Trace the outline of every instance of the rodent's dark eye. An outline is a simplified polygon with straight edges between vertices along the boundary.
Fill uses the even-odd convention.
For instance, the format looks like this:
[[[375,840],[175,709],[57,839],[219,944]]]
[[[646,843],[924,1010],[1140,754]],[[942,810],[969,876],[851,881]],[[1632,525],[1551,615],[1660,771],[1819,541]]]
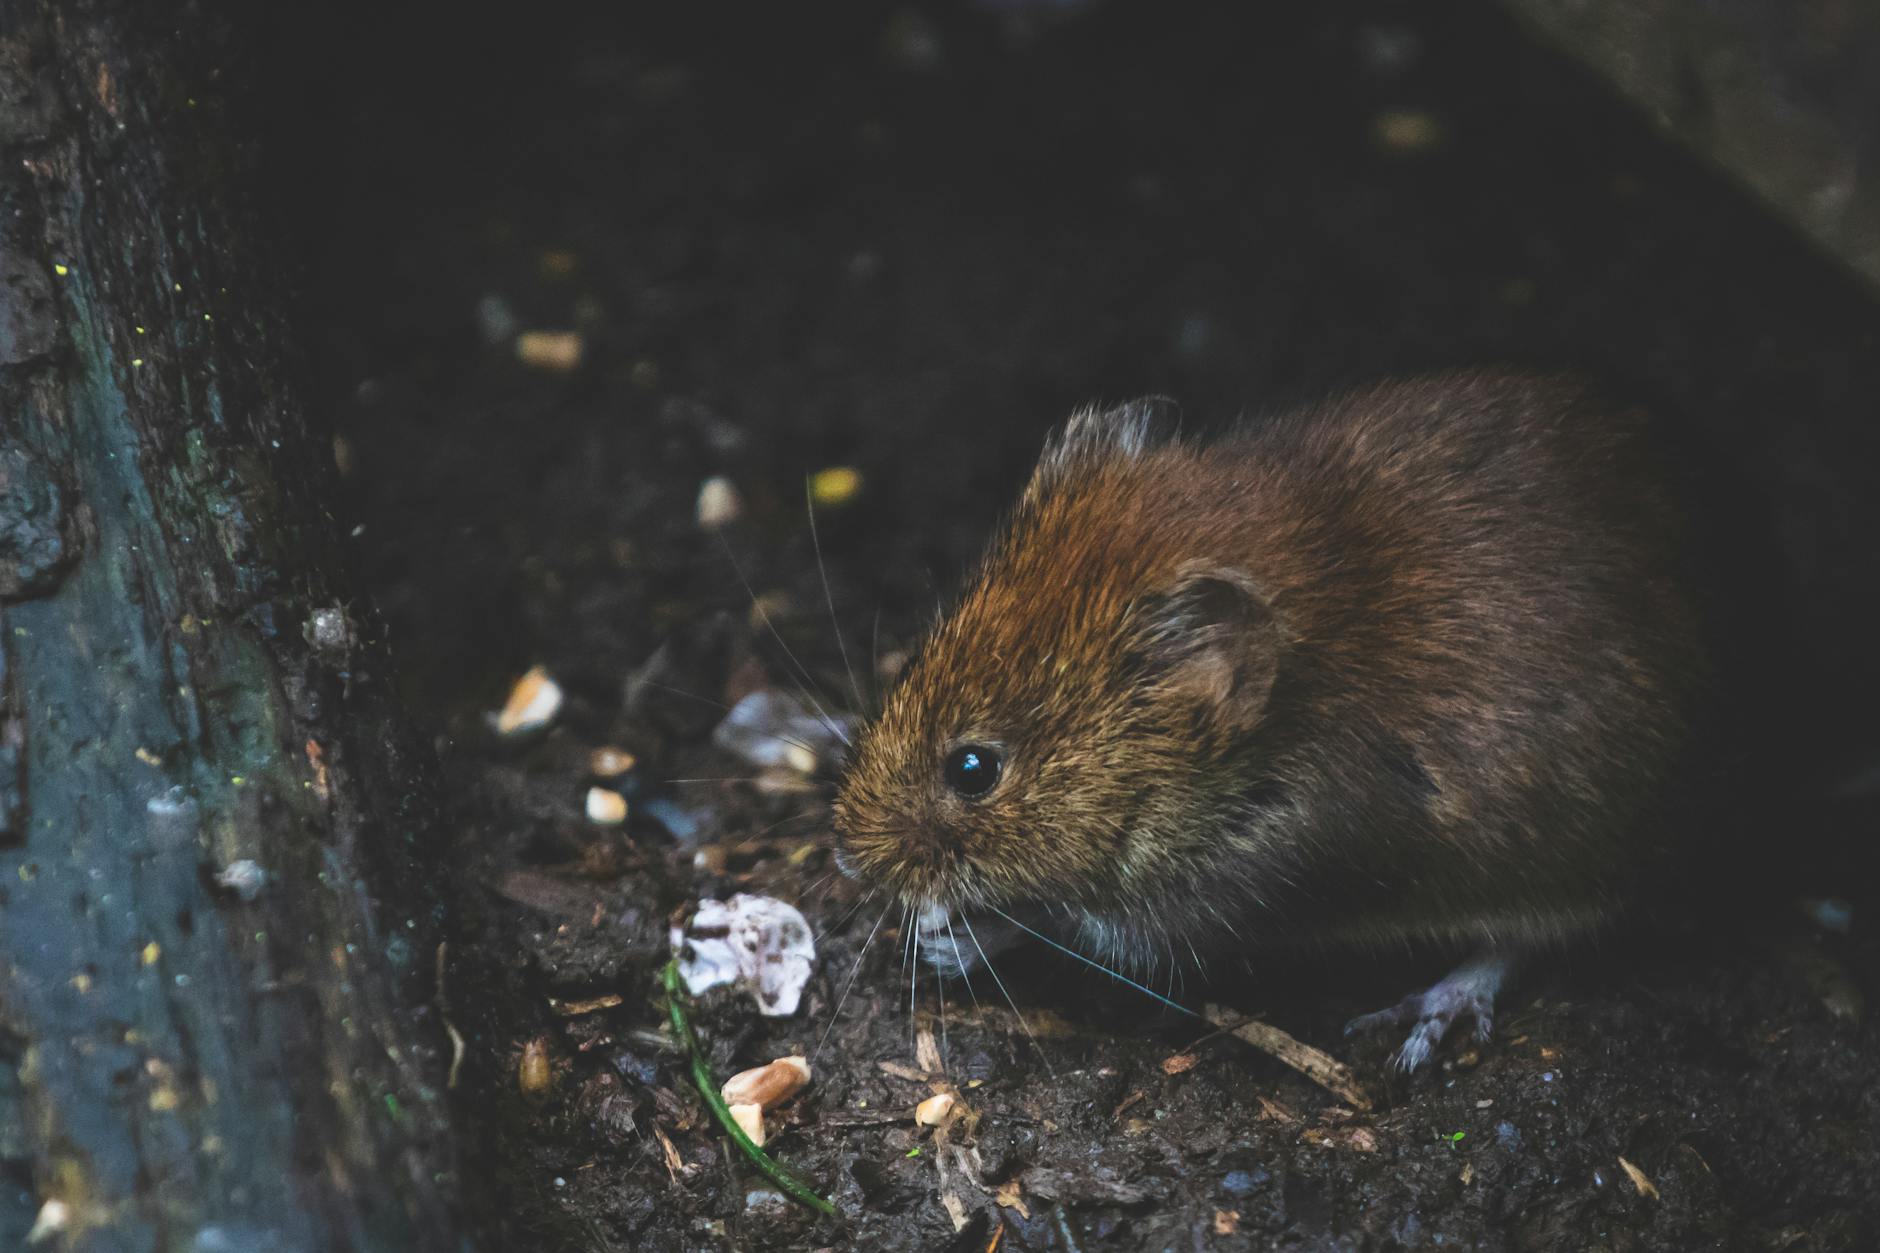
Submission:
[[[953,749],[945,760],[944,771],[947,784],[955,793],[968,798],[975,798],[985,795],[997,784],[1002,770],[1002,756],[998,749],[983,745],[967,744]]]

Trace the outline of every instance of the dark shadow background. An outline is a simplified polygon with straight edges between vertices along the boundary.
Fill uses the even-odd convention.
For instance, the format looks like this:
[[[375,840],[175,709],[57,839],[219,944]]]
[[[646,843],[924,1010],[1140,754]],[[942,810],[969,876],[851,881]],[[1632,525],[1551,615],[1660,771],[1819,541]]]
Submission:
[[[345,506],[361,524],[359,556],[404,662],[408,695],[437,726],[479,856],[542,862],[580,855],[570,816],[479,756],[477,717],[524,666],[546,661],[575,695],[574,726],[597,735],[620,726],[618,683],[667,638],[748,606],[747,589],[690,519],[700,479],[729,473],[750,503],[734,543],[756,590],[793,596],[784,631],[823,677],[839,672],[802,513],[802,475],[829,464],[858,466],[867,486],[856,504],[823,520],[822,541],[845,638],[904,645],[983,540],[1053,422],[1087,400],[1164,392],[1201,428],[1370,377],[1442,366],[1508,362],[1585,370],[1666,415],[1719,531],[1737,710],[1717,779],[1750,835],[1751,903],[1713,850],[1691,863],[1699,894],[1777,915],[1795,893],[1872,898],[1860,879],[1874,828],[1880,577],[1880,308],[1873,295],[1487,5],[1113,3],[534,6],[512,11],[351,6],[272,15],[261,174],[304,261],[305,356],[350,459]],[[1723,1229],[1780,1233],[1788,1223],[1863,1239],[1878,1211],[1857,1185],[1750,1189],[1745,1166]],[[651,1237],[661,1220],[594,1207],[570,1228],[540,1184],[517,1176],[498,1193],[544,1243]],[[1451,1233],[1489,1246],[1556,1247],[1584,1213],[1564,1210],[1542,1222],[1471,1212]],[[1269,1237],[1419,1244],[1417,1234],[1282,1204]],[[518,365],[500,324],[582,330],[581,368],[549,375]],[[533,1160],[582,1131],[492,1117],[500,1157]],[[1628,1239],[1684,1241],[1712,1228],[1669,1207]],[[500,937],[472,882],[464,906],[472,933]],[[1841,1159],[1873,1151],[1873,1110]],[[523,1031],[493,1004],[488,1032]],[[1870,939],[1855,982],[1875,988]]]

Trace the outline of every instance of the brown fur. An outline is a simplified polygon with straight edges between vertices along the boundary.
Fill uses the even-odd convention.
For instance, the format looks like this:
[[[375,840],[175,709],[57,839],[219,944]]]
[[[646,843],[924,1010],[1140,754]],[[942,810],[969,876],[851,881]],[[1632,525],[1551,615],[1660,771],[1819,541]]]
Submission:
[[[1573,382],[1494,375],[1450,375],[1372,388],[1199,445],[1158,435],[1148,406],[1079,414],[1055,440],[961,602],[939,622],[861,745],[837,800],[837,829],[850,871],[920,906],[1065,906],[1085,943],[1113,961],[1162,952],[1169,941],[1459,939],[1526,942],[1564,935],[1607,913],[1662,834],[1662,801],[1705,670],[1684,569],[1684,524],[1647,452],[1637,415],[1607,408]],[[941,761],[961,741],[1002,747],[1006,773],[989,796],[965,801],[944,784]]]

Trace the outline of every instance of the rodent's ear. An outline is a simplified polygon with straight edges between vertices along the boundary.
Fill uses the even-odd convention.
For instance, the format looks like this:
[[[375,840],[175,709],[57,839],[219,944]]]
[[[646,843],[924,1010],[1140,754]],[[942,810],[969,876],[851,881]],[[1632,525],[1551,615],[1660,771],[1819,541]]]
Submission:
[[[1089,407],[1079,410],[1048,440],[1027,494],[1033,495],[1068,473],[1097,461],[1136,458],[1152,449],[1174,441],[1178,436],[1178,405],[1166,397],[1146,397],[1109,408]]]
[[[1149,681],[1162,690],[1185,696],[1216,712],[1231,729],[1246,731],[1257,725],[1265,711],[1279,664],[1279,627],[1269,603],[1249,577],[1239,570],[1212,566],[1185,568],[1168,588],[1147,601],[1140,610],[1139,655],[1147,668]]]

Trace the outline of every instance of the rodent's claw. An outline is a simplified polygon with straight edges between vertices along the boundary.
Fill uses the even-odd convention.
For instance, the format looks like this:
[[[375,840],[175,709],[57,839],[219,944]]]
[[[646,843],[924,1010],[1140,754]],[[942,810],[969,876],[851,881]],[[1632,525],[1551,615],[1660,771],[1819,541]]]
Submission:
[[[1466,1016],[1474,1020],[1476,1041],[1485,1042],[1492,1034],[1494,999],[1512,964],[1506,957],[1488,951],[1461,966],[1427,990],[1410,995],[1393,1007],[1352,1018],[1345,1028],[1346,1035],[1369,1033],[1383,1028],[1414,1024],[1403,1044],[1394,1054],[1391,1065],[1405,1073],[1413,1072],[1426,1062],[1457,1019]]]

